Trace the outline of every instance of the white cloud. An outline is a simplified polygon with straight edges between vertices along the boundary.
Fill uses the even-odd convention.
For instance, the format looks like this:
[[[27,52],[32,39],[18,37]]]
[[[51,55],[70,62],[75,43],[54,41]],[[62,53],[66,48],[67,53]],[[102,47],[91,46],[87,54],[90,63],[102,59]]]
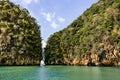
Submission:
[[[54,20],[55,14],[56,13],[51,13],[49,12],[47,13],[43,11],[41,11],[41,13],[48,22],[52,22],[53,18]]]
[[[34,3],[38,3],[40,1],[38,0],[21,0],[21,4],[26,5],[28,5]]]
[[[51,22],[52,20],[52,16],[51,15],[53,14],[49,13],[41,12],[41,13],[48,22]]]
[[[40,12],[40,13],[44,18],[48,23],[49,21],[50,26],[55,29],[61,24],[59,23],[63,23],[65,20],[65,18],[58,16],[57,17],[55,12],[51,13],[53,12],[45,12],[42,8]]]
[[[44,12],[42,9],[40,13],[41,13],[42,16],[43,14],[43,18],[44,17],[46,21],[48,21],[51,27],[55,29],[59,26],[56,22],[55,20],[57,19],[55,19],[56,15],[54,11],[54,13],[48,12]]]
[[[40,1],[38,0],[34,0],[35,3],[38,3]]]
[[[33,3],[37,3],[41,0],[12,0],[13,2],[26,6]]]
[[[56,22],[52,21],[51,26],[51,27],[55,29],[59,26]]]
[[[42,41],[42,48],[45,48],[46,47],[46,43],[43,39]]]
[[[62,23],[65,21],[65,18],[59,17],[58,16],[58,20],[61,24]]]
[[[24,4],[31,4],[32,1],[35,1],[33,0],[21,0],[21,3]]]

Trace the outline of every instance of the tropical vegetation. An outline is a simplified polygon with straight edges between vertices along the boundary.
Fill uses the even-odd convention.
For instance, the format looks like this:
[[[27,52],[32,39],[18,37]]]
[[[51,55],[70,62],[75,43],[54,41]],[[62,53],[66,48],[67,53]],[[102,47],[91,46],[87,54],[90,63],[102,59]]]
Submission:
[[[120,0],[99,0],[98,2],[94,4],[88,9],[80,16],[64,29],[51,35],[48,40],[47,43],[47,45],[45,49],[45,60],[46,64],[55,64],[60,65],[58,64],[67,65],[84,65],[107,66],[120,66]]]
[[[41,53],[42,51],[41,44],[40,27],[37,23],[35,19],[29,14],[28,10],[18,5],[16,5],[13,3],[9,2],[9,0],[1,0],[0,3],[0,65],[37,65],[39,64],[41,59],[42,59]]]

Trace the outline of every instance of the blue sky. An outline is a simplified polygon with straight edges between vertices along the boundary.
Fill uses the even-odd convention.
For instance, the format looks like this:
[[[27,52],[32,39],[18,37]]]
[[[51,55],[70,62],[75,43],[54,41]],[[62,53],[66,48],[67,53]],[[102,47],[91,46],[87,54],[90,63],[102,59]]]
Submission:
[[[79,16],[94,3],[95,3],[99,0],[9,0],[12,2],[16,4],[18,4],[25,8],[30,12],[31,16],[35,17],[37,21],[37,22],[41,27],[41,36],[43,40],[42,42],[44,47],[46,43],[45,43],[50,35],[53,34],[53,33],[63,29],[69,25],[74,20]]]

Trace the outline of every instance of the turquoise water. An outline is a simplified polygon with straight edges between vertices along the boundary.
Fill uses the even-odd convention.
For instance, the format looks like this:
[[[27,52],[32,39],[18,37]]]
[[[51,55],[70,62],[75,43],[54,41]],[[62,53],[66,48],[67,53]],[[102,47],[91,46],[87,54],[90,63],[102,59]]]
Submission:
[[[42,67],[34,66],[4,66],[6,67],[2,66],[0,68],[0,80],[120,80],[120,68],[116,67],[90,67],[74,66],[46,66]]]

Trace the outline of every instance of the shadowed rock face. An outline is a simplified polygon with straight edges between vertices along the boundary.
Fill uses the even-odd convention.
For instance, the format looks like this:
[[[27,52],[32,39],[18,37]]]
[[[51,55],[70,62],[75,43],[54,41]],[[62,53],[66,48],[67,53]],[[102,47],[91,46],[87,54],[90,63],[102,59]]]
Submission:
[[[0,65],[39,65],[40,63],[41,57],[42,59],[41,52],[42,52],[41,45],[41,40],[39,26],[35,21],[35,19],[29,15],[29,13],[26,9],[22,8],[18,7],[20,6],[15,5],[7,0],[8,1],[3,1],[5,0],[1,1],[0,2]]]
[[[55,33],[49,37],[46,48],[45,49],[45,53],[46,61],[45,59],[46,64],[56,64],[75,65],[83,65],[102,66],[120,66],[120,0],[100,0],[95,4],[94,4],[80,16],[74,21],[66,28],[60,31]]]

